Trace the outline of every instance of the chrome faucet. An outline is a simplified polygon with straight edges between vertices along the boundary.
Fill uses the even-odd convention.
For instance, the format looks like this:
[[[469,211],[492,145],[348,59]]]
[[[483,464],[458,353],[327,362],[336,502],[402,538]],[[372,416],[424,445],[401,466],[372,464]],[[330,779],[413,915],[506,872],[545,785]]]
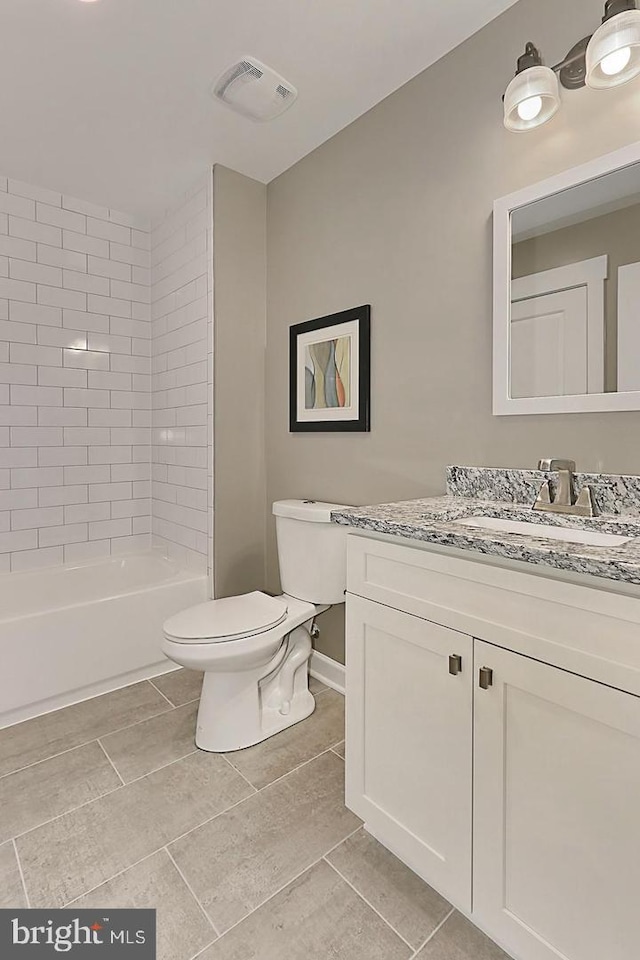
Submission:
[[[538,464],[538,470],[546,472],[558,472],[558,483],[555,495],[552,499],[551,485],[549,480],[545,480],[542,484],[533,507],[534,510],[580,516],[592,517],[597,515],[590,486],[584,486],[576,499],[574,492],[574,476],[576,465],[574,461],[563,459],[541,459]]]

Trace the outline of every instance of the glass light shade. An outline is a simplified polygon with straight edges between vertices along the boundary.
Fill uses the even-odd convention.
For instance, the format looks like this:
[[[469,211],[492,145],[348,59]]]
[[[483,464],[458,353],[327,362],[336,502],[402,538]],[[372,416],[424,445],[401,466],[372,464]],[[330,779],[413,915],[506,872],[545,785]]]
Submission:
[[[596,89],[602,89],[623,84],[640,75],[640,10],[628,10],[610,18],[599,27],[591,38],[586,53],[586,84]]]
[[[504,123],[506,128],[514,132],[525,132],[549,121],[557,112],[560,106],[560,93],[558,79],[552,68],[541,66],[534,66],[525,70],[513,79],[506,90],[504,101]]]

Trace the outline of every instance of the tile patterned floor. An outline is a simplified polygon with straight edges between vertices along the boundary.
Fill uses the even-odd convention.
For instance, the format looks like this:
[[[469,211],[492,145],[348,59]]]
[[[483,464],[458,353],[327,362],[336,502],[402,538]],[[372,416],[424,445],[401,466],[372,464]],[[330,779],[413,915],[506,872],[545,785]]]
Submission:
[[[506,960],[510,959],[361,828],[361,821],[344,807],[344,700],[337,693],[312,680],[318,706],[311,718],[252,748],[221,756],[196,751],[192,737],[202,677],[182,669],[0,731],[0,906],[156,907],[158,912],[158,959],[163,960],[418,960]]]

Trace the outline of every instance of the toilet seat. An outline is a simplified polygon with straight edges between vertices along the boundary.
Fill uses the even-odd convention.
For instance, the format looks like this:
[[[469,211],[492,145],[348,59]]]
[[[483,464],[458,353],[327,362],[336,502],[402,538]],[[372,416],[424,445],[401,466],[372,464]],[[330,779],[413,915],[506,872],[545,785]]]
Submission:
[[[178,643],[201,644],[230,641],[262,634],[286,620],[289,605],[280,598],[273,597],[258,591],[248,594],[206,602],[188,609],[170,618],[164,625],[165,638]]]

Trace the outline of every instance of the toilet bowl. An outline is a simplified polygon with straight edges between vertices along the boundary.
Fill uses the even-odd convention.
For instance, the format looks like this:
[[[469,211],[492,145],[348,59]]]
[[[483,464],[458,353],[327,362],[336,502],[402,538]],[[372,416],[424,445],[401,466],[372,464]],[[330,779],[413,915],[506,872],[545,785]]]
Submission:
[[[168,657],[186,668],[205,672],[196,730],[196,745],[201,749],[214,752],[226,752],[250,746],[309,716],[314,710],[315,700],[308,690],[307,664],[311,651],[310,627],[315,616],[328,607],[309,604],[285,595],[275,598],[259,592],[203,603],[165,622],[163,651]]]
[[[177,614],[164,623],[163,652],[176,663],[189,669],[205,671],[196,729],[196,746],[210,752],[227,752],[251,746],[308,717],[316,706],[308,687],[308,663],[312,650],[310,631],[315,617],[334,603],[343,603],[346,578],[346,529],[329,523],[331,510],[341,509],[339,505],[302,501],[281,501],[272,505],[276,520],[283,595],[274,597],[258,591],[238,596],[209,601]]]

